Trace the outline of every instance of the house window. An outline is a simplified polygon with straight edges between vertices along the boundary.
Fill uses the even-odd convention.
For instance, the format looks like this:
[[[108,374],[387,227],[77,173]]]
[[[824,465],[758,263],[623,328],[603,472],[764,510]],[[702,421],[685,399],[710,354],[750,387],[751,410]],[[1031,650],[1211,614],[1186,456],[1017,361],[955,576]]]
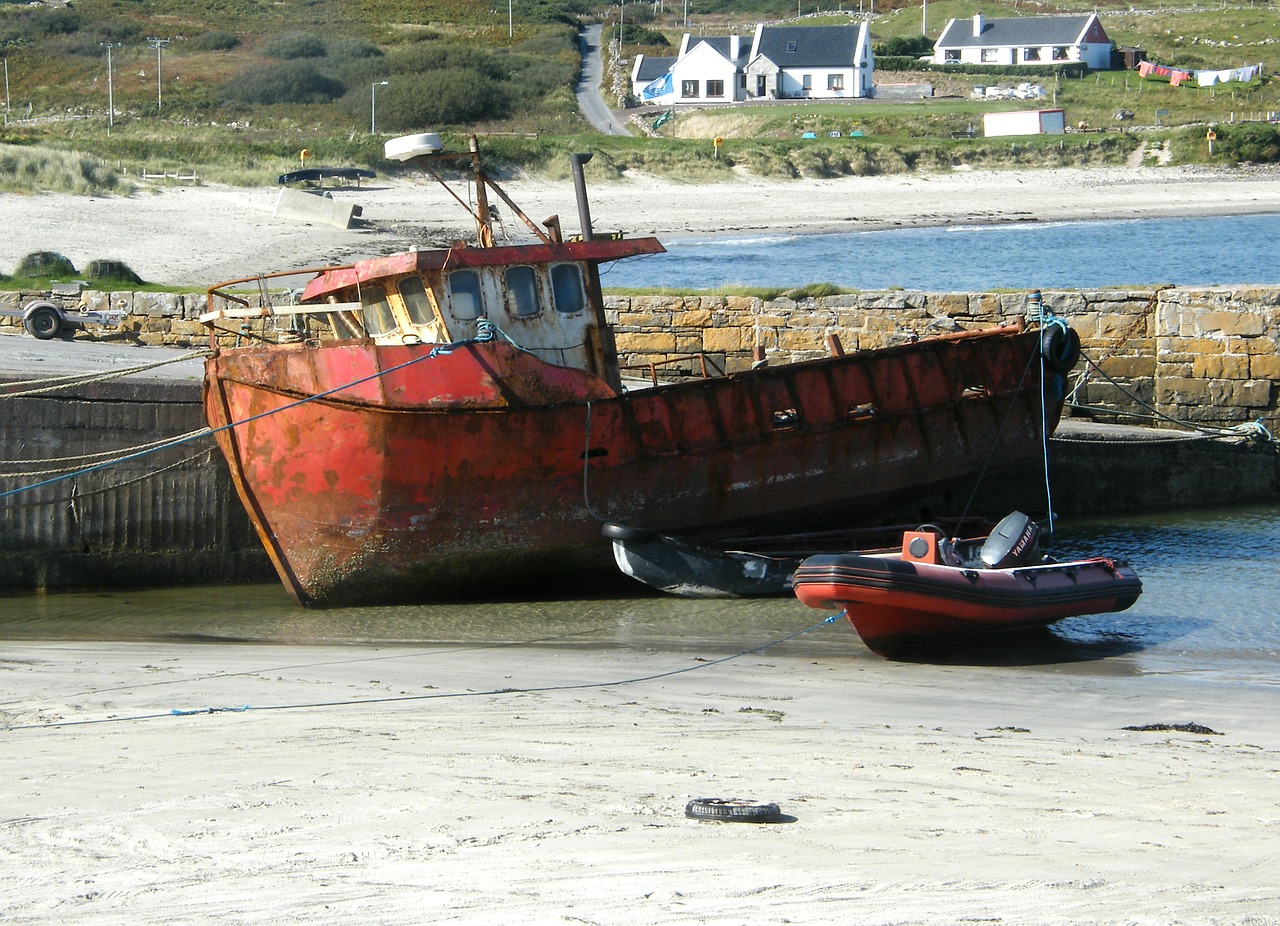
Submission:
[[[949,49],[945,51],[944,60],[946,62],[960,63],[961,59],[961,54],[959,49]]]
[[[999,60],[998,49],[992,48],[983,48],[981,51],[981,62],[986,63],[997,63]]]
[[[708,80],[706,83],[706,95],[708,98],[715,97],[722,97],[725,95],[724,90],[724,80]]]
[[[529,266],[516,266],[506,269],[507,302],[508,312],[515,317],[531,317],[539,314],[538,283],[534,269]]]
[[[801,83],[803,92],[807,95],[812,89],[812,74],[803,74]]]
[[[829,74],[827,80],[827,89],[830,91],[842,91],[844,88],[844,75],[840,74]]]
[[[1041,51],[1039,47],[1023,48],[1023,62],[1037,62],[1041,60]]]
[[[699,82],[695,80],[683,80],[681,86],[681,94],[682,98],[699,98]]]
[[[797,49],[797,43],[794,41],[788,41],[786,51],[789,53],[794,53]]]
[[[1052,60],[1059,61],[1064,61],[1069,59],[1069,55],[1068,48],[1064,46],[1055,46],[1052,50]]]

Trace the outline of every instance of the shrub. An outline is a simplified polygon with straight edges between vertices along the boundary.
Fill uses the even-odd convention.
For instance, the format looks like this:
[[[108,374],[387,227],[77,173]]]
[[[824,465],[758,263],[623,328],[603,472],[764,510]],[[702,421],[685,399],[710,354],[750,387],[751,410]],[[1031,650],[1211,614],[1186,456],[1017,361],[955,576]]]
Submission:
[[[271,37],[264,42],[262,50],[264,55],[284,60],[325,57],[326,47],[324,41],[313,33],[302,31],[295,31]]]
[[[290,61],[279,64],[262,66],[245,71],[228,81],[223,87],[224,99],[257,104],[296,103],[321,103],[334,101],[346,91],[340,81],[322,74],[309,62]]]
[[[481,120],[505,118],[510,112],[512,105],[511,95],[502,84],[466,70],[442,69],[414,75],[403,75],[388,87],[385,95],[379,97],[379,122],[394,130],[421,130],[426,127],[463,124]]]
[[[225,30],[210,30],[194,37],[190,42],[188,47],[197,51],[225,51],[235,49],[239,44],[239,38],[232,32]]]
[[[38,251],[26,255],[19,263],[15,271],[15,276],[27,278],[50,278],[64,276],[73,276],[77,274],[76,269],[70,260],[57,252],[47,251]]]
[[[113,259],[91,261],[86,265],[83,274],[88,281],[108,281],[131,284],[143,284],[144,282],[135,272],[122,261]]]

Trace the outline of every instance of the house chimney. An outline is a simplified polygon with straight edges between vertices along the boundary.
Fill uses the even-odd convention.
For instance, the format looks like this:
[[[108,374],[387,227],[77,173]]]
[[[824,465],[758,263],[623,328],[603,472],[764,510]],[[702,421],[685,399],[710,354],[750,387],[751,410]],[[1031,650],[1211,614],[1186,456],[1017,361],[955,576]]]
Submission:
[[[982,13],[976,13],[973,18],[973,37],[980,37],[984,28],[984,23]]]
[[[731,61],[736,61],[739,57],[741,53],[740,48],[741,36],[734,34],[730,36],[729,56]]]

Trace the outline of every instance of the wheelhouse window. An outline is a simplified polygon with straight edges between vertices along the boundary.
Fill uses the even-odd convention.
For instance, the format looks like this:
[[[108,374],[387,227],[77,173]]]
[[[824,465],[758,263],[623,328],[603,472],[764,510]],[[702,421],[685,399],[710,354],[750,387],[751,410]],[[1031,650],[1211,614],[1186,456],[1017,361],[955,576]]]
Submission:
[[[682,98],[699,98],[699,82],[695,80],[684,80],[681,84],[681,94]]]
[[[385,290],[379,286],[369,286],[362,290],[361,296],[366,332],[373,337],[377,337],[395,330],[398,324],[392,312]]]
[[[450,311],[455,318],[461,320],[472,320],[478,318],[482,313],[481,287],[478,273],[473,270],[465,269],[451,272],[448,276]]]
[[[411,276],[400,280],[397,287],[406,310],[411,320],[417,325],[428,325],[434,323],[435,319],[433,308],[421,278],[417,276]]]
[[[723,97],[725,93],[723,80],[708,80],[706,83],[706,95],[708,98],[715,97]]]
[[[540,311],[537,276],[533,268],[528,266],[513,266],[505,271],[507,310],[512,317],[535,317]]]
[[[827,80],[827,89],[831,91],[840,91],[844,89],[844,75],[840,74],[829,74]]]
[[[554,303],[556,311],[565,314],[571,314],[583,311],[585,307],[585,296],[580,268],[575,264],[564,263],[553,265],[551,269],[551,279]]]

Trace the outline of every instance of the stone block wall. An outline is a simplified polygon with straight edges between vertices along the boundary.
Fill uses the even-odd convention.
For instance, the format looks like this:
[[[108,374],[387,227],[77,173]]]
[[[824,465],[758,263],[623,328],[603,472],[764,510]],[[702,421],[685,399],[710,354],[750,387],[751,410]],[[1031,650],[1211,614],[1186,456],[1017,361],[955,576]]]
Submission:
[[[1064,317],[1081,336],[1085,357],[1076,369],[1075,414],[1160,426],[1163,417],[1201,425],[1232,426],[1260,419],[1272,432],[1280,428],[1280,287],[1181,289],[1170,287],[1153,290],[1044,292],[1044,312]],[[701,375],[702,368],[734,372],[748,369],[760,356],[776,364],[824,356],[832,349],[866,350],[957,330],[1009,323],[1027,314],[1026,293],[931,293],[901,290],[800,299],[707,295],[605,296],[606,312],[615,329],[619,352],[631,375],[646,376],[655,371]],[[124,330],[110,336],[145,344],[190,348],[208,345],[207,333],[197,320],[206,303],[203,293],[90,292],[66,299],[67,308],[126,308]],[[2,313],[42,294],[0,293],[0,326],[21,325],[18,318]],[[75,337],[102,337],[102,331],[87,331]]]

